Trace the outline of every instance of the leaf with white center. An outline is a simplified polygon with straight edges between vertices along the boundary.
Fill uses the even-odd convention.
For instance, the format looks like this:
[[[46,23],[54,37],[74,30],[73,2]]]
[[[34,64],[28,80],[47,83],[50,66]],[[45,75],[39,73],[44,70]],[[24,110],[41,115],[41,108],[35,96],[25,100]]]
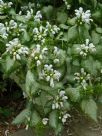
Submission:
[[[29,69],[26,75],[26,84],[25,85],[27,94],[30,95],[35,93],[37,85],[36,81],[35,83],[34,75]]]
[[[10,56],[7,56],[6,61],[6,71],[8,71],[12,68],[14,64],[14,60],[9,57]]]
[[[24,123],[27,119],[28,116],[29,118],[30,113],[29,109],[26,109],[24,110],[16,117],[12,123],[15,124],[20,124]]]
[[[82,107],[83,112],[93,119],[93,120],[97,122],[97,107],[96,102],[92,99],[85,99],[87,100],[82,100],[81,105],[81,109]]]

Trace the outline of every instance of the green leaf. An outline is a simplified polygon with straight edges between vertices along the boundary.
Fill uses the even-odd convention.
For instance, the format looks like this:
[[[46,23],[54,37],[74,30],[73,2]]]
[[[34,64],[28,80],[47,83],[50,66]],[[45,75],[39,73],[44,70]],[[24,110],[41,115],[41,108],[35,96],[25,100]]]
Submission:
[[[77,59],[73,61],[73,65],[76,66],[78,66],[79,68],[80,64],[78,59]]]
[[[55,130],[55,134],[57,135],[61,133],[63,129],[63,126],[60,122]]]
[[[11,67],[12,68],[14,64],[14,60],[12,59],[8,56],[6,58],[6,65],[5,69],[6,67],[6,71],[7,73],[10,69],[11,71]]]
[[[76,18],[68,18],[68,22],[67,20],[68,25],[74,26],[76,22]]]
[[[67,93],[71,100],[71,101],[76,102],[80,99],[80,92],[79,88],[68,88],[67,90],[66,88],[66,93]]]
[[[69,102],[65,101],[67,102],[64,102],[64,106],[63,109],[66,110],[70,110],[70,106]]]
[[[98,60],[94,60],[92,57],[88,57],[90,58],[82,62],[82,67],[86,69],[87,69],[87,71],[93,75],[97,75],[97,71],[101,69],[101,64]]]
[[[29,109],[26,109],[24,110],[16,117],[12,123],[15,124],[21,124],[25,122],[27,118],[28,116],[29,118],[30,113]]]
[[[37,85],[36,81],[35,83],[34,75],[29,69],[26,76],[26,86],[25,84],[26,88],[26,91],[28,95],[31,95],[35,93]]]
[[[68,33],[68,42],[69,42],[73,41],[77,38],[78,34],[77,26],[73,26],[69,28]]]
[[[97,33],[102,34],[102,28],[98,27],[97,26],[96,31]]]
[[[97,4],[97,0],[91,0],[91,2],[94,8],[96,8]]]
[[[63,41],[67,42],[68,40],[68,33],[66,32],[62,35],[64,36],[60,39]]]
[[[102,13],[101,15],[102,11],[100,10],[94,10],[96,11],[92,14],[92,18],[97,22],[101,24],[102,22],[101,23]]]
[[[28,32],[25,30],[23,34],[23,38],[22,38],[24,42],[27,41],[27,43],[30,39]]]
[[[98,44],[99,43],[101,38],[100,34],[99,34],[94,31],[92,31],[92,40],[93,44]]]
[[[41,119],[39,115],[36,111],[32,111],[31,119],[30,124],[30,125],[34,127],[35,126],[41,121]]]
[[[10,15],[16,15],[15,9],[11,8],[9,12]]]
[[[85,24],[86,25],[83,25],[79,26],[79,35],[81,40],[90,39],[89,30],[89,26]]]
[[[42,11],[48,19],[52,16],[53,11],[53,7],[49,5],[50,6],[43,7]]]
[[[85,4],[85,0],[79,0],[79,3]]]
[[[60,23],[64,24],[66,22],[68,17],[66,13],[62,12],[58,12],[57,15],[57,21]]]
[[[93,99],[90,99],[86,100],[82,100],[81,105],[81,109],[82,107],[83,112],[93,119],[93,120],[97,122],[97,107],[96,103]]]
[[[52,128],[56,129],[58,125],[58,116],[57,111],[53,111],[50,113],[49,120],[49,124]]]
[[[16,15],[15,18],[16,20],[24,23],[26,22],[26,18],[24,16]]]
[[[69,27],[68,26],[64,24],[60,24],[60,28],[67,30]]]

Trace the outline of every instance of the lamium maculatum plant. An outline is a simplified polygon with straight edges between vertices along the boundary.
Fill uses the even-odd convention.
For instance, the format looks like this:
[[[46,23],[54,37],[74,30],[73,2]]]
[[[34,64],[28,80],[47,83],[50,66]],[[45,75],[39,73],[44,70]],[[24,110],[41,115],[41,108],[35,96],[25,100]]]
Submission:
[[[56,1],[54,5],[49,1],[47,2],[48,6],[42,2],[37,3],[32,3],[26,4],[29,6],[23,6],[22,5],[20,9],[16,9],[14,4],[11,2],[5,2],[0,0],[0,64],[0,70],[3,74],[4,78],[9,78],[15,81],[22,90],[23,95],[27,102],[26,108],[14,119],[13,124],[25,124],[27,130],[29,127],[37,129],[40,128],[46,128],[48,125],[55,130],[55,134],[58,135],[62,130],[66,121],[71,118],[71,112],[72,106],[81,110],[95,121],[97,121],[97,102],[101,102],[102,94],[102,29],[102,25],[100,20],[102,16],[102,5],[101,1],[95,0],[94,1],[90,0],[90,3],[85,0],[76,0],[78,4],[74,4],[74,0],[67,0],[59,1],[63,4],[57,6]]]

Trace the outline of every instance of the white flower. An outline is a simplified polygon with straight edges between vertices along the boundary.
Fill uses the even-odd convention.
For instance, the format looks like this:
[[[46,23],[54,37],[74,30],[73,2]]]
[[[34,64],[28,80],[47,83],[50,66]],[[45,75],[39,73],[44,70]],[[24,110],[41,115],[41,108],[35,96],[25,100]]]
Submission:
[[[89,24],[91,20],[92,21],[94,20],[91,19],[91,15],[90,10],[88,10],[85,12],[84,12],[82,7],[80,7],[78,11],[76,8],[75,13],[77,18],[82,20],[79,21],[81,21]]]
[[[63,0],[68,10],[70,9],[71,5],[67,3],[69,2],[67,0]]]
[[[46,22],[46,26],[45,33],[49,33],[53,35],[57,34],[59,32],[60,28],[55,25],[52,25],[48,22]]]
[[[58,33],[60,29],[60,28],[55,25],[53,25],[53,31],[56,33]]]
[[[94,43],[90,43],[89,39],[86,39],[86,40],[85,44],[79,45],[81,46],[76,49],[80,52],[80,55],[84,57],[85,55],[85,57],[89,54],[87,53],[92,53],[96,52],[96,49],[94,45],[92,44]]]
[[[39,11],[38,10],[34,18],[34,21],[39,22],[40,22],[40,21],[42,18],[41,12]]]
[[[75,73],[74,76],[75,74],[75,78],[74,78],[77,82],[81,84],[84,90],[86,90],[86,89],[88,85],[87,80],[88,82],[91,78],[90,74],[88,74],[84,71],[84,67],[83,69],[82,67],[80,73]]]
[[[52,104],[52,108],[53,110],[57,108],[56,107],[55,104]]]
[[[60,53],[60,51],[58,47],[54,46],[54,51],[53,52],[55,56],[58,56]]]
[[[50,85],[53,89],[54,85],[54,79],[52,77],[50,80]]]
[[[4,14],[4,11],[12,6],[13,3],[11,2],[6,3],[8,2],[2,2],[4,1],[0,0],[0,14]]]
[[[0,36],[5,39],[7,39],[8,36],[6,28],[3,23],[0,23]]]
[[[47,125],[49,119],[47,118],[43,118],[42,121],[43,124],[46,125]]]
[[[27,20],[28,21],[32,18],[33,14],[33,9],[29,9],[31,10],[27,10],[27,15],[25,17]]]
[[[42,26],[38,27],[37,29],[37,27],[33,29],[34,39],[34,40],[43,44],[45,41],[45,39],[47,35],[47,33],[45,33],[45,28]]]
[[[28,130],[29,126],[30,125],[26,125],[26,128],[24,129]]]
[[[58,94],[54,99],[54,100],[52,104],[52,109],[54,110],[55,109],[59,109],[63,108],[65,100],[66,102],[68,98],[65,94],[65,91],[61,90]]]
[[[39,32],[38,28],[34,28],[33,31],[33,33],[38,34]]]
[[[53,78],[57,80],[58,82],[61,76],[61,73],[55,70],[54,71]]]
[[[53,63],[54,62],[56,64],[60,62],[60,60],[58,59],[54,59]]]
[[[50,82],[50,86],[52,87],[56,86],[54,84],[54,81],[59,81],[60,76],[61,78],[61,73],[56,70],[54,70],[52,65],[50,64],[51,65],[46,64],[45,63],[44,68],[41,72],[40,74],[39,72],[39,78],[42,79],[47,80],[45,81]]]
[[[17,28],[17,24],[14,20],[10,20],[9,25],[10,28],[12,29]]]
[[[22,46],[18,38],[13,39],[12,41],[8,41],[10,42],[6,44],[6,48],[7,46],[6,51],[6,52],[10,53],[12,56],[15,61],[17,58],[17,60],[21,60],[21,56],[25,56],[28,55],[29,51],[30,50],[26,47],[23,47],[23,44]]]
[[[60,91],[59,95],[60,93],[60,97],[64,96],[65,95],[65,91],[61,90],[63,91]]]
[[[36,61],[36,65],[39,66],[41,65],[43,60],[46,59],[47,50],[49,50],[45,47],[41,49],[41,47],[38,43],[36,46],[32,51],[31,55],[32,59],[34,59]]]
[[[45,55],[48,53],[48,47],[47,49],[46,47],[42,49],[42,54],[46,54]]]
[[[70,117],[71,117],[69,113],[68,115],[67,113],[63,115],[62,120],[63,125],[64,124],[69,116]]]
[[[41,64],[40,60],[37,60],[37,66],[41,65]]]

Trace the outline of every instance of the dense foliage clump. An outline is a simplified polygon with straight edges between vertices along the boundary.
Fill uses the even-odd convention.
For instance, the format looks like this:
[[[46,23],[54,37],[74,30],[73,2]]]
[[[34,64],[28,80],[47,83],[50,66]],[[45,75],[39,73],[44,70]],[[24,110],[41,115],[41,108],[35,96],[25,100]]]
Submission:
[[[23,2],[14,3],[10,2],[5,2],[0,0],[0,21],[1,19],[0,28],[0,70],[5,78],[9,78],[15,81],[22,90],[24,97],[27,101],[27,105],[25,109],[19,114],[13,122],[15,124],[19,124],[24,123],[26,126],[26,130],[30,127],[38,129],[45,128],[47,124],[54,129],[57,136],[61,131],[65,123],[71,116],[70,112],[73,107],[80,109],[87,115],[93,119],[93,120],[97,121],[97,102],[101,102],[102,94],[102,28],[101,20],[102,16],[102,5],[101,1],[95,0],[90,0],[90,4],[87,0],[67,0],[59,1],[55,0],[53,1],[47,0],[43,1],[43,0],[27,3],[27,1]],[[20,8],[16,6],[21,4]]]

